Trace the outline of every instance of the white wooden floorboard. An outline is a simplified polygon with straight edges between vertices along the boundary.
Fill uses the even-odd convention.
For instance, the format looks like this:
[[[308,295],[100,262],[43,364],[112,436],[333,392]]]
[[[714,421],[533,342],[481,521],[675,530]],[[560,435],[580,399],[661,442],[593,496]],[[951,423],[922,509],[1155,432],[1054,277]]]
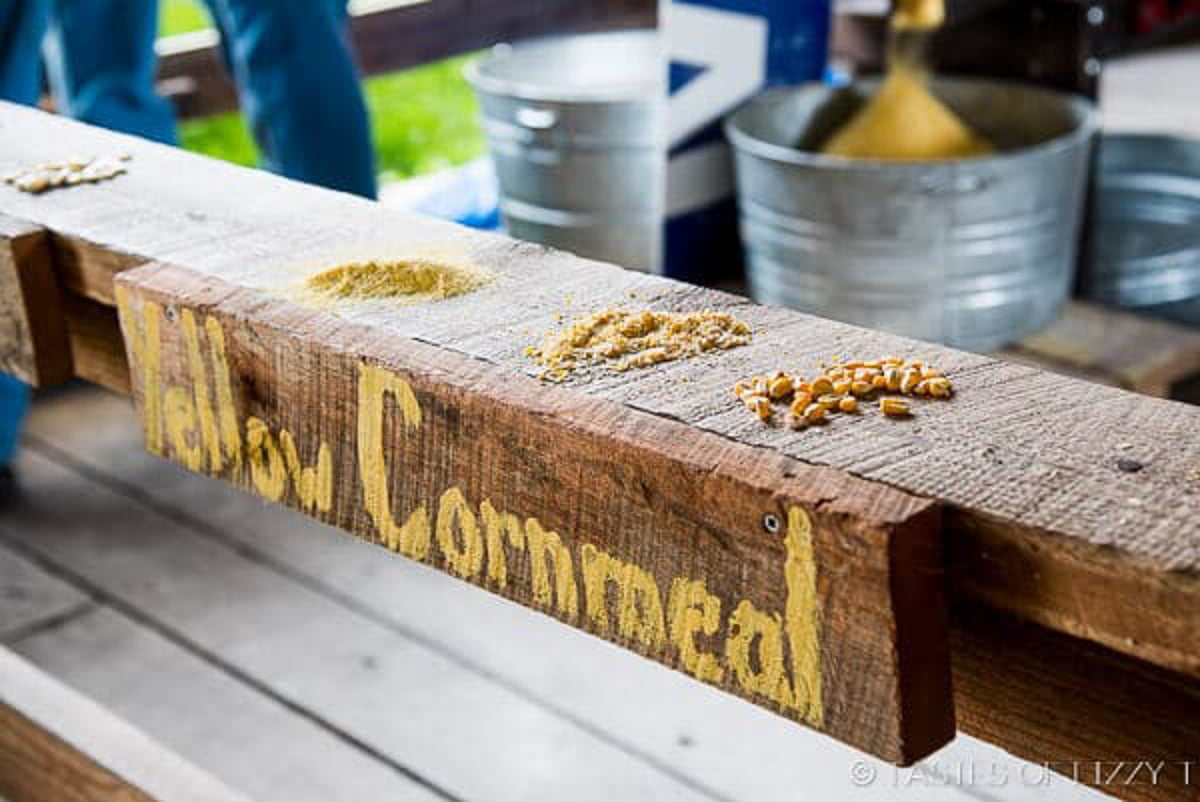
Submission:
[[[1026,787],[1041,774],[997,749],[964,736],[915,773],[900,772],[744,702],[699,685],[681,675],[419,565],[399,558],[382,559],[378,550],[286,510],[270,507],[218,482],[166,472],[135,470],[124,477],[134,488],[210,526],[221,538],[232,539],[282,570],[300,577],[396,631],[414,636],[478,672],[502,682],[638,755],[683,774],[723,797],[751,800],[924,799],[1097,799],[1097,794],[1053,776],[1048,787]],[[71,433],[70,418],[51,404],[38,408],[32,428],[38,438],[96,468],[105,463],[105,450],[121,444],[111,432],[103,448]],[[125,401],[94,390],[86,404],[128,410]],[[855,787],[851,772],[862,771],[860,760],[878,777],[869,789]],[[126,448],[137,448],[139,431],[126,410]],[[974,765],[989,782],[952,782]],[[104,413],[111,426],[120,425],[119,415]],[[998,785],[996,775],[1012,779]],[[938,788],[930,783],[948,776]]]
[[[88,597],[69,584],[46,573],[33,563],[9,549],[0,546],[0,644],[38,627],[60,620],[89,609]]]
[[[38,632],[9,646],[38,666],[95,701],[195,765],[256,800],[286,802],[382,799],[427,802],[443,798],[409,779],[163,637],[108,608],[100,607],[59,627]]]
[[[509,690],[482,678],[439,653],[396,633],[267,568],[27,449],[18,462],[27,486],[22,500],[0,520],[0,537],[36,553],[177,635],[191,647],[213,656],[455,796],[471,800],[588,799],[692,800],[709,797]]]

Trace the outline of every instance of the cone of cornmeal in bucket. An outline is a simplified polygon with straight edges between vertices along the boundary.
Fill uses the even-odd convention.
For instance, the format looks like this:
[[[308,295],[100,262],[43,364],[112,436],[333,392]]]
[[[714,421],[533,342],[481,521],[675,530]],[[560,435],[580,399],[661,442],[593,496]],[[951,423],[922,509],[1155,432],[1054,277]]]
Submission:
[[[949,108],[929,91],[924,53],[931,33],[943,23],[944,10],[941,0],[909,0],[898,3],[889,25],[888,72],[875,95],[825,142],[822,153],[851,158],[890,160],[943,160],[987,155],[994,150],[990,142],[969,127]]]

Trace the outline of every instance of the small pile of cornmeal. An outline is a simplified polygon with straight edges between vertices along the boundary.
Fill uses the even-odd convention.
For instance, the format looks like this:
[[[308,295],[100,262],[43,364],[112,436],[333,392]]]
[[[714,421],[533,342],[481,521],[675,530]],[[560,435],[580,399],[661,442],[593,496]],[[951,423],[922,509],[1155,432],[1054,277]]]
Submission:
[[[445,299],[469,292],[487,283],[489,277],[481,271],[426,259],[400,259],[398,260],[353,262],[328,269],[311,276],[306,280],[305,285],[308,290],[338,299],[366,299],[401,298],[415,301]]]
[[[573,370],[590,365],[607,364],[615,371],[623,371],[701,354],[706,352],[745,345],[751,341],[750,327],[726,313],[707,311],[696,313],[674,313],[609,309],[594,313],[557,332],[550,333],[540,346],[528,346],[526,353],[547,369],[542,374],[543,379],[562,380]]]

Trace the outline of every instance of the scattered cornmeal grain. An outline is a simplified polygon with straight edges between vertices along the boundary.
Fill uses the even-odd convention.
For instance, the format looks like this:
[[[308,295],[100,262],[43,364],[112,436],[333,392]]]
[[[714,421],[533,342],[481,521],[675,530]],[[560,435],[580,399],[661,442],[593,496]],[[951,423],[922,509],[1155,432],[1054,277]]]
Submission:
[[[809,382],[805,377],[778,371],[768,376],[757,376],[738,382],[734,388],[734,394],[764,422],[771,420],[771,403],[777,402],[787,406],[790,413],[788,421],[793,428],[801,428],[825,420],[828,413],[855,413],[861,410],[860,399],[870,399],[879,391],[936,399],[949,399],[953,393],[952,381],[939,370],[921,360],[906,361],[898,356],[878,360],[837,362],[821,365],[821,373]],[[895,396],[880,399],[879,408],[887,417],[901,417],[913,414],[909,402]]]
[[[471,292],[487,283],[491,277],[480,270],[421,258],[354,262],[324,270],[309,277],[304,284],[308,290],[338,299],[366,299],[403,298],[416,301],[445,299]]]
[[[594,313],[556,332],[551,332],[530,354],[545,369],[542,379],[563,380],[570,372],[591,366],[605,364],[619,372],[749,344],[752,335],[749,327],[726,313],[708,311],[689,314],[609,309]],[[773,383],[767,377],[757,377],[734,388],[739,397],[762,396],[769,406]],[[777,375],[774,390],[781,393],[784,388]]]

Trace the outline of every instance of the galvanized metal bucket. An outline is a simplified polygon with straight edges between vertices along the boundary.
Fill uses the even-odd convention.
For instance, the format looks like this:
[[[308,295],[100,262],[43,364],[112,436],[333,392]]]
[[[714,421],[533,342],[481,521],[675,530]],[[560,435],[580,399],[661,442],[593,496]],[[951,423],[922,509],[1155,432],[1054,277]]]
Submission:
[[[503,221],[511,235],[639,269],[654,270],[659,261],[663,179],[664,64],[657,34],[651,30],[548,38],[494,48],[488,56],[470,66],[467,73],[481,101],[484,131],[497,169]]]
[[[1110,134],[1101,137],[1093,195],[1092,235],[1082,283],[1083,294],[1094,300],[1193,325],[1200,325],[1200,141],[1156,135]]]
[[[734,147],[742,239],[746,248],[749,286],[756,299],[901,334],[975,350],[992,350],[1039,329],[1054,319],[1073,282],[1091,139],[1095,128],[1093,105],[1081,98],[1011,83],[965,79],[933,80],[934,94],[997,146],[997,156],[938,162],[892,162],[824,156],[814,150],[863,104],[878,83],[864,82],[857,88],[837,89],[816,84],[769,91],[751,101],[726,120],[726,131]]]

